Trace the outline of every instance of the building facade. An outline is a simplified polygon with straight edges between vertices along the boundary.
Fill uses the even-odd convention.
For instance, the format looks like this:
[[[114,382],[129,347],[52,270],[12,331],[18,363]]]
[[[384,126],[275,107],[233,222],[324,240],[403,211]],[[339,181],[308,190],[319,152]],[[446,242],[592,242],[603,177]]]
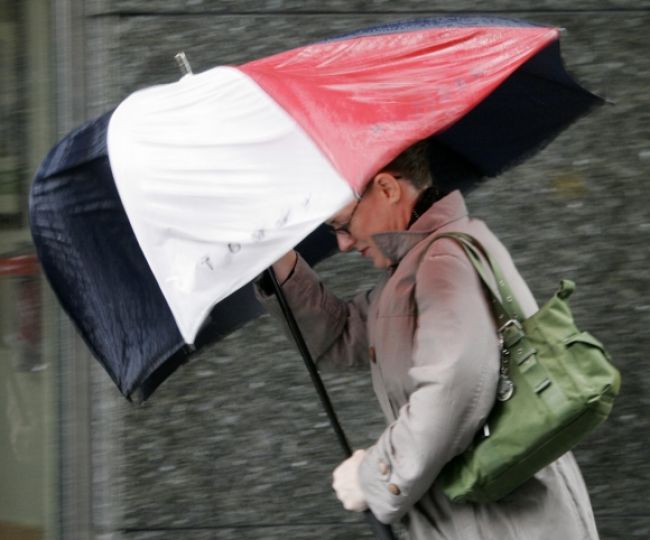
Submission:
[[[33,173],[50,146],[73,127],[112,108],[137,88],[176,80],[180,76],[173,56],[184,50],[197,73],[216,65],[235,64],[365,26],[398,20],[452,13],[477,13],[475,2],[359,0],[238,0],[0,0],[0,58],[2,69],[0,171],[0,539],[124,539],[128,540],[205,539],[355,539],[372,537],[363,519],[342,510],[330,491],[330,474],[342,457],[296,352],[274,322],[263,316],[192,359],[141,405],[127,403],[86,349],[40,273],[28,228],[28,190]],[[591,494],[603,539],[650,538],[648,445],[650,441],[650,377],[643,354],[650,348],[650,275],[647,270],[650,225],[648,181],[650,170],[650,67],[646,35],[650,20],[650,3],[640,0],[578,0],[568,9],[563,1],[497,0],[482,4],[480,13],[521,18],[565,28],[561,42],[569,71],[609,103],[575,125],[532,160],[483,185],[467,198],[471,212],[485,220],[506,243],[539,301],[551,295],[559,278],[571,278],[579,284],[573,305],[577,320],[604,341],[623,377],[622,391],[611,419],[575,450]],[[334,402],[354,447],[368,446],[382,429],[382,420],[364,372],[326,374]],[[345,296],[371,284],[376,274],[354,256],[337,256],[319,266],[324,280]]]

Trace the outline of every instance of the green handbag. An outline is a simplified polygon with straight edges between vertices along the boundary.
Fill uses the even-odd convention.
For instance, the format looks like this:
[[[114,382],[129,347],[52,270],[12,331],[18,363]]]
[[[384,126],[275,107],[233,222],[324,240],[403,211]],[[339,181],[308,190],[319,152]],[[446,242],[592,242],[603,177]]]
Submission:
[[[620,386],[620,374],[611,364],[602,344],[587,332],[582,332],[575,326],[567,300],[576,287],[572,281],[562,280],[560,290],[533,316],[525,319],[498,266],[477,240],[463,233],[448,233],[437,236],[451,238],[461,245],[481,278],[492,304],[502,345],[501,366],[496,400],[483,431],[470,448],[450,461],[442,470],[438,479],[446,495],[454,502],[489,502],[498,500],[514,490],[541,469],[568,451],[608,417]],[[492,289],[489,270],[496,281],[498,292]]]

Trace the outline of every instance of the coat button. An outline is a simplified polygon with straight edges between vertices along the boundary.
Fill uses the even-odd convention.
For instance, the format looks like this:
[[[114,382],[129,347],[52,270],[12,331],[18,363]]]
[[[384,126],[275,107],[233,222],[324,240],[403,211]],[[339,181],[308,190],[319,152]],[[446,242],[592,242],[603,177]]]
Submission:
[[[391,483],[388,485],[388,489],[392,495],[399,495],[401,494],[401,490],[400,489],[396,484]]]
[[[372,363],[376,363],[376,357],[375,348],[372,346],[370,346],[368,352],[369,350],[369,356],[370,360]]]
[[[379,462],[378,466],[380,474],[385,475],[389,474],[390,469],[389,465],[384,461],[379,461]]]

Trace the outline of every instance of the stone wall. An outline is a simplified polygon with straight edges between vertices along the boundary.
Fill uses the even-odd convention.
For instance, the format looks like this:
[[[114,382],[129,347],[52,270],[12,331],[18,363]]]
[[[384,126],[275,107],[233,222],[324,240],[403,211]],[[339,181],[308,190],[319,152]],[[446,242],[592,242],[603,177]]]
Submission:
[[[568,69],[589,88],[611,102],[572,127],[535,158],[477,189],[467,200],[471,211],[488,222],[509,248],[539,301],[551,295],[560,279],[566,277],[579,283],[573,304],[577,321],[604,341],[623,375],[623,387],[612,418],[575,450],[590,491],[603,539],[650,538],[648,445],[650,436],[650,375],[644,356],[650,345],[650,274],[647,269],[650,240],[648,177],[650,170],[650,73],[646,30],[650,25],[650,3],[639,0],[581,0],[570,5],[560,0],[538,1],[532,11],[524,0],[499,0],[482,11],[564,27],[562,45]],[[199,355],[162,385],[151,399],[140,407],[127,404],[97,365],[93,366],[92,453],[94,480],[93,521],[98,537],[138,540],[205,539],[347,539],[372,538],[364,521],[340,508],[330,489],[330,473],[342,457],[298,355],[274,322],[264,316]],[[216,65],[237,63],[373,24],[454,11],[468,13],[476,2],[408,1],[267,1],[94,0],[85,2],[88,115],[102,112],[140,87],[178,79],[174,53],[184,49],[196,72]],[[327,374],[325,380],[354,447],[368,446],[381,431],[382,422],[365,372]],[[319,267],[325,281],[345,296],[368,287],[376,273],[355,255],[336,256]]]

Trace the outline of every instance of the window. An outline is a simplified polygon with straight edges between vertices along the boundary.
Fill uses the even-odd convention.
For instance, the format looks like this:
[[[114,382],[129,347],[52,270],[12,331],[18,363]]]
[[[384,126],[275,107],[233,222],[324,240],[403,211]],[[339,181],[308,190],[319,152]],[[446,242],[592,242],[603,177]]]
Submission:
[[[54,386],[54,358],[48,354],[47,324],[44,297],[45,289],[28,230],[27,206],[29,185],[37,165],[51,143],[49,35],[49,2],[40,0],[13,1],[0,0],[0,126],[0,518],[0,537],[18,540],[54,538],[57,448],[54,427],[57,423]]]

